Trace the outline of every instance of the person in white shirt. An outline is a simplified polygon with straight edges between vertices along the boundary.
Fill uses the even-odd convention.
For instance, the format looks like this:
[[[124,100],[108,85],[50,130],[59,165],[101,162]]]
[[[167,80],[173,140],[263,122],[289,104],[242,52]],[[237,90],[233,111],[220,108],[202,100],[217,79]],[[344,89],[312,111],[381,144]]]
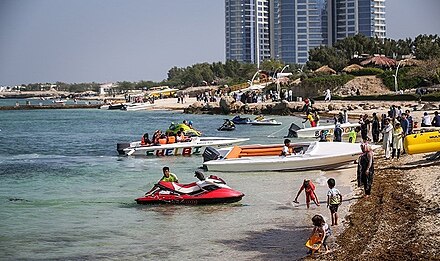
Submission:
[[[431,119],[427,112],[424,112],[424,117],[423,115],[422,120],[421,127],[430,127],[431,125]]]
[[[327,89],[325,92],[325,101],[331,101],[331,93],[330,89]]]
[[[281,153],[280,156],[286,156],[291,155],[290,150],[290,142],[292,142],[288,139],[285,139],[284,141],[284,145]]]

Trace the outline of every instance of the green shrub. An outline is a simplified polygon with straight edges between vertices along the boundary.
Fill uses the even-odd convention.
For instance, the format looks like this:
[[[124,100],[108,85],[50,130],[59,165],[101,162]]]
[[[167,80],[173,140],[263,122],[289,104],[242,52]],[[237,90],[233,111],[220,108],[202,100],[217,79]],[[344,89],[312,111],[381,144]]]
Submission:
[[[355,71],[349,72],[349,74],[357,76],[375,75],[379,75],[384,73],[384,70],[383,70],[379,68],[365,68]]]
[[[322,76],[311,78],[304,79],[300,84],[306,88],[307,88],[328,89],[326,88],[333,89],[342,86],[349,81],[355,78],[353,77],[355,76],[343,74],[345,75],[326,76]]]
[[[412,89],[415,88],[422,86],[423,82],[423,78],[419,77],[412,77],[408,75],[407,76],[408,68],[404,68],[398,71],[398,90]],[[389,72],[388,70],[377,76],[381,78],[382,78],[383,82],[389,89],[394,91],[395,89],[395,81],[394,77],[395,71],[390,71]]]

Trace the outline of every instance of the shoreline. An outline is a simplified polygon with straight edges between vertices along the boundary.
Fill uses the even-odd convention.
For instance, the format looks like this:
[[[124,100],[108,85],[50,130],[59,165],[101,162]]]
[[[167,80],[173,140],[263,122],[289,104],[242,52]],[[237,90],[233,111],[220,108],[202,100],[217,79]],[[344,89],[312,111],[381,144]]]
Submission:
[[[375,156],[375,174],[371,196],[367,198],[360,198],[350,205],[347,213],[342,231],[335,239],[335,247],[332,252],[326,255],[318,255],[317,259],[322,260],[434,260],[440,259],[440,250],[437,246],[440,241],[440,230],[438,217],[440,208],[440,174],[438,170],[440,161],[427,161],[426,156],[432,154],[405,155],[401,157],[399,162],[385,161],[382,152]],[[311,260],[316,258],[307,257],[306,260]]]

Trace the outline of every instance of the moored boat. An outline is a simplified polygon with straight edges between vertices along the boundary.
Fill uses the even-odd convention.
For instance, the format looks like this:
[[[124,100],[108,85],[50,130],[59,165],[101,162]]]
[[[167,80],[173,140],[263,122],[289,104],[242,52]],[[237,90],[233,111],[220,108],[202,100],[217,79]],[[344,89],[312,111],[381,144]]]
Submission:
[[[306,128],[302,128],[297,125],[293,122],[289,128],[289,130],[288,135],[285,137],[304,138],[309,138],[314,137],[316,138],[320,136],[323,131],[327,131],[328,135],[333,135],[333,132],[335,128],[335,124],[329,125],[323,125],[315,127]],[[340,125],[340,126],[342,130],[342,135],[348,135],[349,132],[357,127],[361,127],[359,123],[344,123]]]
[[[246,117],[242,117],[239,115],[238,115],[236,116],[232,119],[232,122],[235,124],[251,124],[252,120],[250,118]]]
[[[204,160],[203,167],[209,171],[230,172],[269,171],[276,171],[299,170],[317,169],[319,170],[336,168],[347,164],[357,159],[361,153],[360,143],[328,142],[303,142],[291,144],[290,148],[293,155],[284,156],[280,156],[283,144],[265,145],[252,145],[236,146],[218,150],[211,148],[207,148],[203,154]]]
[[[278,122],[274,119],[256,119],[251,122],[252,125],[280,125],[283,123],[279,122]]]
[[[127,111],[133,111],[144,110],[148,108],[150,108],[154,106],[154,104],[148,102],[146,103],[125,103],[121,109]]]
[[[215,137],[192,137],[191,141],[185,142],[180,142],[168,144],[148,145],[141,145],[141,141],[139,141],[128,143],[117,143],[117,150],[120,155],[147,156],[176,156],[181,155],[185,156],[196,155],[202,154],[205,148],[209,146],[222,147],[229,146],[243,142],[249,140],[248,138],[237,138]]]

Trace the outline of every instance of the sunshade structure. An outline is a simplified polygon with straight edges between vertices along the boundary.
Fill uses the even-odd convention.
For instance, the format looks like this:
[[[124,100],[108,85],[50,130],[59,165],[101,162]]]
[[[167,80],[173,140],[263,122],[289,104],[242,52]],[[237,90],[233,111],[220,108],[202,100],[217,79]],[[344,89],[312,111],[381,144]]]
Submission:
[[[375,56],[368,58],[360,63],[362,64],[360,65],[369,65],[371,64],[376,66],[387,67],[392,67],[396,66],[396,62],[394,59],[386,57],[387,56]]]
[[[411,58],[407,59],[406,59],[398,61],[398,64],[400,64],[400,66],[417,66],[421,64],[422,62],[422,61]]]
[[[349,72],[347,73],[351,72],[356,71],[363,69],[363,67],[357,64],[352,64],[350,65],[345,67],[342,71],[345,72]]]
[[[326,65],[321,67],[316,70],[315,71],[315,72],[322,73],[333,74],[337,74],[335,73],[337,72],[328,66]]]

